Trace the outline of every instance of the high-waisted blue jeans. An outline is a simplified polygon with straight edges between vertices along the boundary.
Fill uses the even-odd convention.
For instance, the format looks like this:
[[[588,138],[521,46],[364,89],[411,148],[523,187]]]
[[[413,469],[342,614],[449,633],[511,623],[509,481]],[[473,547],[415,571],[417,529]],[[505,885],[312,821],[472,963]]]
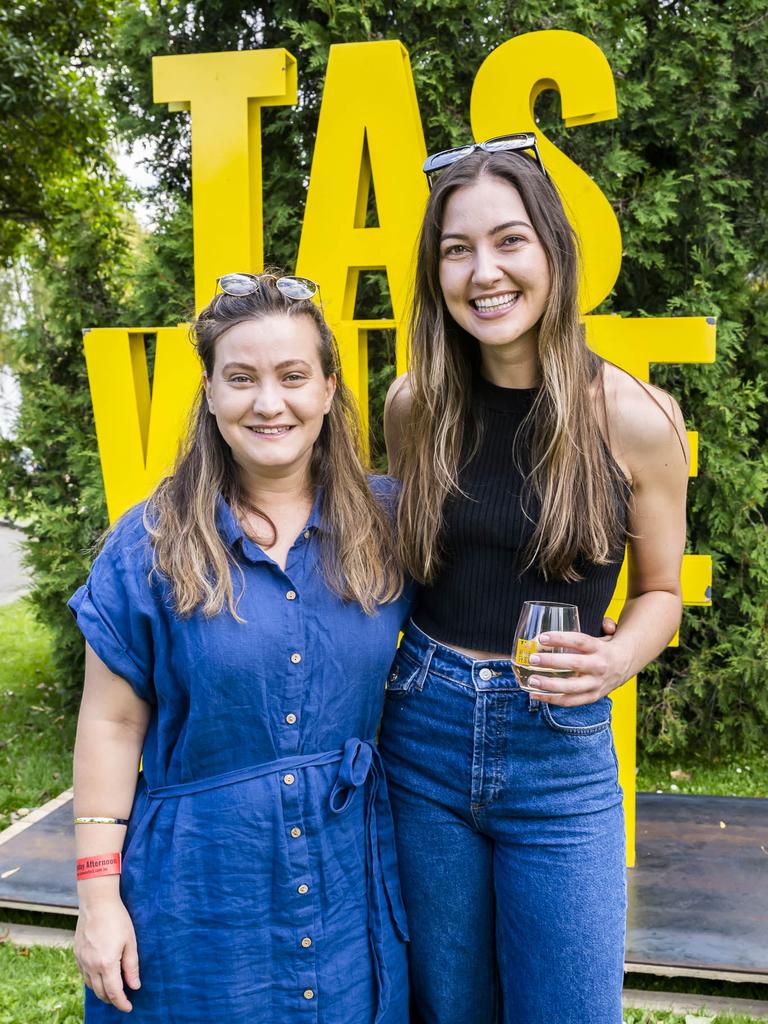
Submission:
[[[434,641],[411,623],[390,672],[380,743],[394,811],[402,885],[411,937],[412,1024],[622,1024],[621,998],[626,904],[624,824],[610,721],[610,699],[571,709],[543,704],[517,686],[509,661],[476,661]]]

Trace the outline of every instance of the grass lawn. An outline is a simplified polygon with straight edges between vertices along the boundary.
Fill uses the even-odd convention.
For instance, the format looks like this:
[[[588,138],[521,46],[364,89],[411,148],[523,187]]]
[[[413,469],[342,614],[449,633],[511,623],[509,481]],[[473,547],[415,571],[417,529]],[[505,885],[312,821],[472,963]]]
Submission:
[[[698,755],[683,759],[677,758],[658,758],[641,760],[637,777],[637,788],[641,791],[759,797],[768,797],[768,751],[747,756],[724,758],[714,758]]]
[[[39,947],[19,948],[3,942],[0,946],[0,1024],[81,1024],[83,1017],[82,981],[70,951]]]
[[[57,684],[51,661],[51,639],[46,629],[37,623],[27,602],[23,599],[0,608],[0,649],[4,653],[0,662],[0,830],[11,823],[13,813],[25,808],[32,809],[52,798],[71,785],[71,756],[75,732],[75,715]]]
[[[37,807],[71,785],[71,754],[75,732],[75,713],[57,684],[50,657],[51,639],[45,628],[37,624],[28,603],[22,600],[0,608],[0,649],[4,654],[0,667],[0,830],[10,824],[25,809]],[[82,985],[71,952],[39,947],[20,949],[3,942],[0,935],[0,1024],[79,1024],[82,1020]],[[768,753],[757,756],[719,760],[696,756],[686,759],[642,759],[637,778],[639,790],[768,797]],[[710,982],[699,985],[694,979],[656,979],[644,975],[628,978],[628,987],[707,994],[760,999],[768,998],[768,986],[727,986]],[[624,1024],[691,1024],[698,1021],[714,1024],[755,1024],[751,1018],[740,1016],[695,1017],[632,1009],[625,1012]],[[0,917],[10,921],[73,928],[74,918],[58,918],[0,909]]]

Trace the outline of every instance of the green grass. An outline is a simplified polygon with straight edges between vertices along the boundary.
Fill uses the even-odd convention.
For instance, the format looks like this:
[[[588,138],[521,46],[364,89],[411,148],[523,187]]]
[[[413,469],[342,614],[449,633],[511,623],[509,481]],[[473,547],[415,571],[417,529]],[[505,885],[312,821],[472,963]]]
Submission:
[[[756,754],[726,758],[713,758],[698,754],[687,758],[639,758],[639,770],[637,776],[637,787],[640,791],[758,797],[768,797],[768,751]]]
[[[741,1015],[722,1015],[714,1016],[704,1013],[700,1015],[692,1013],[681,1015],[654,1010],[653,1011],[636,1009],[624,1011],[624,1024],[684,1024],[688,1021],[692,1022],[705,1021],[712,1024],[759,1024],[755,1019]]]
[[[82,1024],[82,982],[71,951],[39,947],[21,948],[3,942],[0,946],[0,1024]]]
[[[11,823],[11,814],[22,808],[33,809],[71,786],[71,760],[75,729],[75,713],[65,693],[58,687],[51,660],[51,638],[47,630],[37,622],[27,602],[23,599],[0,608],[0,768],[0,830]]]

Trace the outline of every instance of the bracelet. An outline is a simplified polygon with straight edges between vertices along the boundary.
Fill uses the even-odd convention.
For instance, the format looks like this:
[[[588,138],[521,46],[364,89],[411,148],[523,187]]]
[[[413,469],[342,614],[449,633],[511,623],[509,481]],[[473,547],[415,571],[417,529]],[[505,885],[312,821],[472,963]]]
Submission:
[[[77,881],[85,880],[100,876],[117,875],[121,874],[121,852],[114,852],[81,858],[76,861],[76,875]]]
[[[128,825],[128,819],[110,817],[92,816],[85,817],[74,817],[74,825],[87,824],[91,824]]]

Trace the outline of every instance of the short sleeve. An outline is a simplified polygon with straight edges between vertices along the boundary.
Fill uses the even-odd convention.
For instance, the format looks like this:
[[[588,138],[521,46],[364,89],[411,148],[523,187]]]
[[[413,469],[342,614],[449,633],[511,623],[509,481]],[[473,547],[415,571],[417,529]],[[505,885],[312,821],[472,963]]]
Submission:
[[[380,506],[382,506],[393,519],[396,514],[401,487],[400,481],[395,477],[387,475],[368,475],[368,483],[371,493]]]
[[[152,563],[151,541],[143,526],[143,504],[128,511],[116,525],[94,563],[86,583],[73,594],[68,604],[84,637],[96,653],[112,672],[126,680],[144,701],[156,703],[153,681],[153,620],[157,602],[148,578]]]

